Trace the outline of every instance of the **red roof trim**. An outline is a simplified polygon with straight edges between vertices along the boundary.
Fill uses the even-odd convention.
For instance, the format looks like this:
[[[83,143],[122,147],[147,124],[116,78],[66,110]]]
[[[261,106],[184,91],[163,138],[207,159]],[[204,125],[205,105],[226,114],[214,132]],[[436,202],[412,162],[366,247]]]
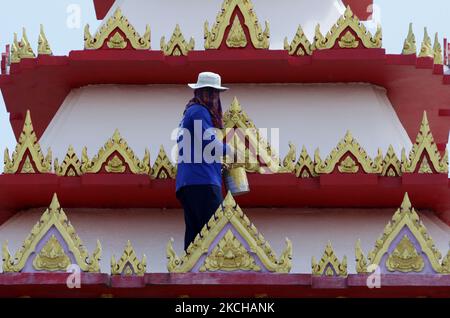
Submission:
[[[115,0],[93,0],[97,18],[99,20],[103,20],[106,15],[115,2]]]

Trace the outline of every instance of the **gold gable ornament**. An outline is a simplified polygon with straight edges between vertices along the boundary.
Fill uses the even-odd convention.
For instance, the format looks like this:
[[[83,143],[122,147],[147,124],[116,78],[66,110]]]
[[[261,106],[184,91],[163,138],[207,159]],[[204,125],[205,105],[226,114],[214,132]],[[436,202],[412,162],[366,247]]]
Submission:
[[[402,172],[407,173],[414,173],[417,171],[420,173],[431,173],[434,171],[437,173],[448,174],[448,150],[445,151],[444,156],[441,157],[430,128],[426,112],[424,112],[423,118],[421,124],[420,129],[415,142],[409,154],[409,158],[407,158],[405,150],[402,153]]]
[[[293,173],[295,172],[296,162],[296,149],[295,145],[290,142],[289,143],[289,149],[288,153],[283,160],[282,165],[280,168],[279,172],[282,173]]]
[[[401,162],[398,158],[396,154],[392,145],[390,145],[386,154],[386,155],[383,160],[382,167],[383,165],[383,170],[381,174],[382,176],[391,177],[398,177],[402,175]]]
[[[40,32],[38,40],[38,55],[53,55],[53,54],[48,41],[44,32],[44,28],[42,24],[40,26]]]
[[[32,124],[30,112],[29,109],[26,114],[24,125],[15,150],[10,159],[8,147],[5,149],[4,160],[4,174],[29,173],[50,173],[52,169],[52,153],[50,148],[49,148],[46,156],[44,157]],[[24,163],[21,168],[22,161]]]
[[[177,24],[173,33],[168,43],[166,45],[165,37],[163,36],[160,43],[161,49],[165,56],[187,56],[190,51],[194,50],[195,45],[195,41],[192,36],[188,44],[182,33],[179,25]]]
[[[224,0],[222,7],[211,30],[209,28],[209,24],[206,20],[204,27],[205,49],[219,49],[223,42],[226,30],[231,23],[235,28],[238,41],[228,41],[227,45],[238,45],[242,47],[243,43],[241,30],[243,27],[240,22],[235,20],[231,21],[232,16],[236,8],[238,8],[242,14],[245,26],[246,26],[249,32],[251,42],[254,48],[259,49],[268,49],[270,44],[269,42],[270,36],[269,24],[266,20],[264,32],[254,12],[251,0]],[[229,33],[231,34],[231,29]]]
[[[421,45],[421,49],[419,55],[420,58],[429,57],[434,58],[434,53],[430,36],[429,37],[427,29],[425,26],[424,31],[424,37]]]
[[[134,153],[125,140],[120,134],[118,130],[116,129],[113,135],[98,152],[92,160],[89,159],[86,146],[83,148],[81,162],[81,172],[85,174],[88,173],[99,173],[104,165],[107,173],[123,173],[125,170],[125,163],[128,167],[132,174],[150,174],[150,154],[147,148],[145,151],[145,155],[142,161],[137,158]],[[120,158],[116,155],[118,154],[122,157]],[[109,158],[113,155],[113,158]]]
[[[344,15],[339,18],[337,22],[324,37],[320,30],[320,25],[317,25],[315,31],[315,36],[313,45],[314,49],[322,50],[335,48],[336,41],[341,48],[357,48],[359,45],[357,38],[361,41],[362,46],[366,48],[382,48],[382,33],[381,26],[378,25],[376,33],[373,36],[353,13],[349,5],[347,6]],[[353,35],[348,29],[352,30],[356,36]],[[344,34],[343,34],[346,30],[348,31]]]
[[[66,271],[67,267],[71,264],[70,258],[66,254],[63,248],[57,239],[53,234],[51,237],[40,251],[35,258],[33,262],[33,266],[36,270],[41,271]]]
[[[289,38],[285,37],[284,42],[284,49],[288,51],[290,56],[291,55],[295,55],[299,56],[312,55],[314,48],[311,44],[309,40],[307,38],[301,26],[299,26],[295,35],[291,43],[289,45],[288,39]]]
[[[292,243],[286,238],[286,247],[279,259],[277,259],[270,245],[242,211],[235,201],[230,192],[222,204],[187,249],[181,259],[177,256],[173,248],[173,239],[170,240],[167,246],[168,267],[168,271],[172,273],[184,273],[191,272],[205,254],[206,260],[201,267],[201,271],[233,271],[237,270],[258,271],[258,272],[263,270],[255,265],[253,257],[257,257],[268,272],[283,273],[288,273],[292,265]],[[213,247],[213,243],[228,224],[230,225],[249,246],[249,251],[244,248],[232,232],[227,231],[221,239],[219,244]],[[211,247],[213,248],[211,253],[207,254]]]
[[[435,39],[433,48],[434,54],[434,65],[443,65],[443,55],[441,43],[440,44],[438,33],[435,34]]]
[[[417,53],[416,39],[413,30],[413,25],[411,22],[409,25],[409,29],[407,37],[404,42],[404,44],[402,54],[405,55],[416,55]]]
[[[145,253],[143,256],[141,262],[137,257],[134,249],[132,246],[130,241],[128,240],[124,251],[121,257],[117,263],[114,254],[111,258],[111,275],[119,275],[132,276],[130,275],[144,276],[147,266]]]
[[[347,272],[347,260],[346,256],[343,257],[342,262],[339,261],[332,247],[331,242],[328,242],[322,257],[318,264],[314,256],[312,258],[312,274],[318,276],[336,276],[347,277],[348,273]]]
[[[18,63],[23,59],[35,58],[36,56],[34,53],[27,36],[26,34],[26,30],[24,27],[22,30],[22,38],[20,42],[19,43],[17,33],[14,33],[14,39],[11,48],[11,56],[10,60],[12,64],[17,63]]]
[[[55,240],[51,238],[41,251],[36,251],[37,245],[53,227],[58,231],[74,258],[77,264],[83,272],[89,272],[98,273],[100,270],[99,263],[102,251],[99,240],[97,246],[92,255],[90,256],[82,242],[60,205],[56,194],[54,194],[52,201],[48,209],[44,212],[39,221],[34,226],[21,247],[12,258],[8,248],[8,240],[3,246],[3,272],[21,272],[24,268],[28,260],[36,254],[37,259],[34,260],[34,265],[36,269],[40,269],[48,271],[55,271],[57,266],[59,271],[63,265],[67,262],[63,252],[60,250],[60,243],[56,244]]]
[[[170,160],[163,146],[161,145],[159,153],[152,168],[152,173],[151,175],[153,179],[175,179],[176,175],[176,167]]]
[[[228,35],[226,42],[227,46],[231,48],[241,48],[246,47],[248,43],[247,40],[245,33],[238,16],[235,16],[234,21]]]
[[[89,24],[86,25],[84,31],[84,38],[85,49],[97,50],[102,48],[108,39],[107,46],[112,49],[123,49],[127,47],[129,42],[132,48],[136,50],[149,50],[151,47],[151,32],[149,24],[146,28],[145,34],[141,37],[123,14],[120,8],[117,8],[113,15],[102,25],[96,34],[92,36],[89,30]],[[116,29],[120,30],[122,33],[121,35]]]
[[[380,149],[378,150],[378,154],[373,161],[352,135],[348,130],[345,136],[331,152],[324,162],[320,157],[320,152],[318,148],[315,153],[315,174],[329,174],[333,172],[338,165],[338,170],[342,173],[355,173],[359,171],[359,167],[355,164],[359,163],[365,173],[374,174],[378,174],[382,172],[382,165],[383,157]],[[348,154],[351,154],[356,160],[355,162]],[[342,158],[345,161],[341,162]]]
[[[299,159],[296,164],[295,169],[295,173],[297,177],[302,178],[310,178],[318,176],[315,172],[314,163],[307,151],[305,146],[303,146],[300,155]]]
[[[406,234],[398,244],[394,250],[388,257],[386,261],[386,268],[391,272],[399,271],[402,272],[421,272],[425,265],[423,258],[418,252],[411,241]]]
[[[60,166],[58,159],[56,158],[54,162],[54,168],[56,175],[61,176],[66,176],[70,177],[81,176],[82,172],[81,171],[81,163],[79,159],[75,153],[73,146],[69,146],[67,153],[63,161]]]

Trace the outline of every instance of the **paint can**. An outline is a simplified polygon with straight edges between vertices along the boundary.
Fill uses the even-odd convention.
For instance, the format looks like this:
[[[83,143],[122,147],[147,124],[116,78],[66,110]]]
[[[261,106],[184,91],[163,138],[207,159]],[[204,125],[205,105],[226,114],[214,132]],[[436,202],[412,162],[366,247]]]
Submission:
[[[245,167],[241,165],[231,165],[230,169],[224,170],[224,179],[225,185],[228,191],[230,191],[233,196],[238,196],[246,194],[250,192],[249,181],[248,183],[247,173]]]

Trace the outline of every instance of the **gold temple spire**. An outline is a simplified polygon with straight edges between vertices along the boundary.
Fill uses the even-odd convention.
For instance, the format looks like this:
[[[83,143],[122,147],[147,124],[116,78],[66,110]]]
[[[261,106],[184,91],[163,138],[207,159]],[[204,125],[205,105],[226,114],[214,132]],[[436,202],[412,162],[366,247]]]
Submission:
[[[409,29],[407,37],[404,42],[404,44],[402,54],[405,55],[416,55],[417,53],[416,39],[413,30],[413,25],[411,22],[409,25]]]
[[[427,27],[425,27],[424,30],[424,37],[422,43],[420,52],[419,57],[423,58],[426,57],[430,57],[434,58],[434,53],[430,36],[428,34]]]
[[[434,64],[437,65],[443,65],[443,55],[441,43],[440,43],[438,34],[436,31],[435,37],[433,49],[434,53]]]
[[[181,31],[179,24],[177,24],[169,42],[166,44],[164,35],[161,39],[161,49],[166,56],[187,56],[189,52],[193,50],[195,46],[195,41],[192,36],[188,44]]]
[[[49,43],[44,32],[44,28],[42,24],[40,26],[40,32],[38,42],[38,55],[52,55],[52,51],[50,47]]]

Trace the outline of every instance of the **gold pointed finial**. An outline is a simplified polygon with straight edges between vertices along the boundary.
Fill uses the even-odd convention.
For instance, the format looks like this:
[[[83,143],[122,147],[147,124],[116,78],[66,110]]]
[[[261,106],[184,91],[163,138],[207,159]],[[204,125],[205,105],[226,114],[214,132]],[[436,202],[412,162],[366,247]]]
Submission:
[[[44,32],[44,28],[42,23],[40,26],[40,32],[38,42],[38,55],[52,55],[52,51],[50,47],[49,43]]]
[[[119,129],[116,128],[113,135],[112,140],[116,142],[119,142],[121,138],[121,135]]]
[[[229,191],[226,196],[223,202],[223,205],[224,209],[229,208],[235,208],[237,204],[231,192]]]
[[[434,52],[433,50],[430,36],[428,34],[427,27],[425,27],[424,30],[424,36],[423,41],[421,46],[421,50],[419,56],[420,57],[429,57],[434,58]]]
[[[23,30],[22,39],[20,43],[21,49],[21,58],[34,58],[35,56],[27,36],[25,27]]]
[[[442,65],[443,63],[443,55],[441,43],[440,43],[438,34],[436,31],[434,44],[433,48],[434,54],[434,64],[437,65]]]
[[[345,18],[349,18],[353,17],[353,10],[352,12],[351,8],[349,4],[346,8],[346,9],[344,14]]]
[[[417,53],[416,39],[413,30],[413,25],[411,22],[409,25],[409,29],[407,37],[404,42],[404,44],[402,54],[405,55],[416,55]]]
[[[401,207],[401,211],[411,211],[412,207],[411,201],[410,201],[408,193],[405,193],[405,195],[402,202]]]
[[[302,25],[299,25],[296,33],[291,43],[289,44],[287,36],[284,41],[284,49],[289,51],[289,54],[292,55],[302,56],[307,55],[311,55],[313,47],[310,42],[307,38],[301,26]]]
[[[239,101],[237,97],[235,96],[233,99],[232,104],[231,102],[230,110],[236,112],[238,112],[242,110],[242,108]]]
[[[60,208],[61,207],[59,202],[58,197],[56,193],[54,193],[51,203],[49,207],[50,208],[50,212],[57,212]]]

